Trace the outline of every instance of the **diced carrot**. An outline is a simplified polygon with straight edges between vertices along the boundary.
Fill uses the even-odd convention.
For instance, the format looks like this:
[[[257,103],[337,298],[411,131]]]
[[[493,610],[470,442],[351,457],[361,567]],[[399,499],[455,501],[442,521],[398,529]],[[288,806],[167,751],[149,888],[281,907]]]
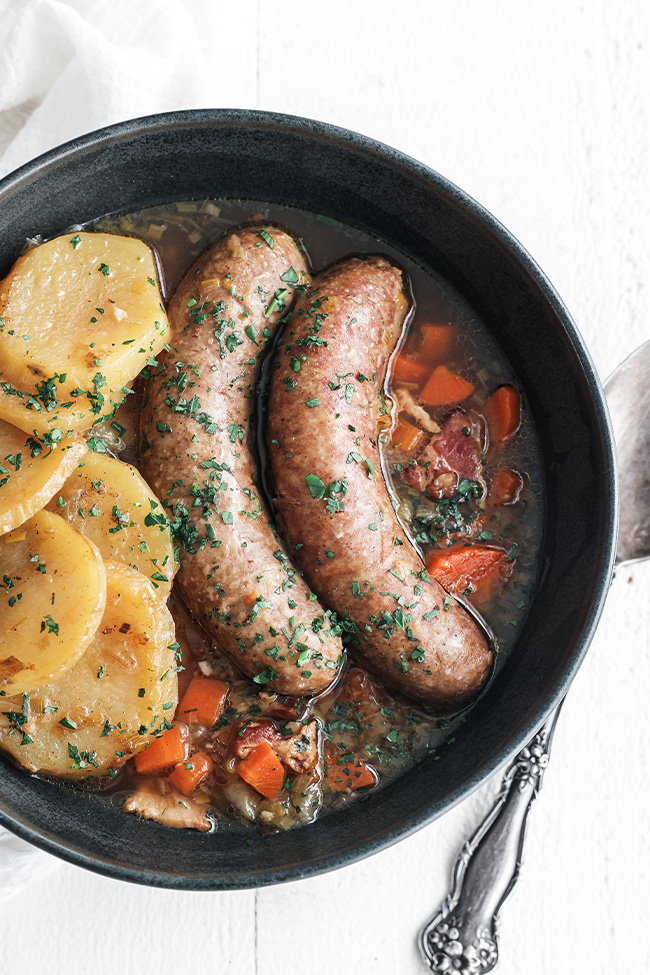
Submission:
[[[256,602],[257,598],[257,592],[252,591],[248,593],[243,597],[243,602],[248,605],[252,605]]]
[[[268,741],[263,741],[251,749],[245,758],[238,762],[236,769],[241,778],[267,799],[275,799],[282,790],[285,776],[284,768],[280,759]]]
[[[456,327],[449,324],[426,324],[416,331],[417,338],[414,347],[418,359],[430,365],[435,365],[449,359],[453,353],[457,332]]]
[[[469,589],[468,595],[476,597],[477,601],[482,601],[492,596],[501,584],[506,581],[512,572],[515,561],[508,562],[506,552],[501,549],[477,545],[452,547],[444,551],[434,551],[427,560],[427,571],[449,592],[454,595],[461,595]]]
[[[400,414],[395,428],[392,433],[392,443],[408,453],[414,452],[421,443],[425,435],[423,431],[405,419],[404,415]]]
[[[476,387],[464,378],[452,372],[444,365],[440,365],[435,368],[422,390],[420,397],[425,404],[432,406],[438,406],[458,403],[469,397]]]
[[[331,791],[351,791],[376,785],[377,779],[376,774],[369,765],[356,757],[348,761],[344,760],[343,756],[350,754],[337,746],[330,746],[327,751],[327,779]]]
[[[225,709],[229,689],[227,683],[211,678],[197,676],[193,678],[188,687],[177,710],[177,717],[189,723],[198,723],[213,727]]]
[[[146,749],[136,754],[134,761],[136,769],[139,773],[150,774],[165,774],[178,764],[186,759],[188,752],[187,738],[181,734],[181,730],[177,725],[163,733],[160,737],[152,739]]]
[[[523,487],[523,479],[519,473],[510,469],[501,468],[495,475],[492,481],[489,492],[489,500],[493,507],[500,507],[514,504],[518,499]]]
[[[496,389],[488,398],[485,403],[482,411],[488,423],[491,444],[497,447],[501,447],[515,435],[521,424],[521,396],[513,386],[505,385]]]
[[[196,790],[201,783],[210,773],[214,767],[214,763],[211,757],[204,752],[198,752],[191,755],[190,758],[176,766],[169,776],[169,780],[172,785],[185,795],[189,795]]]
[[[342,713],[349,713],[362,722],[368,721],[373,722],[378,714],[382,703],[388,703],[381,699],[381,693],[366,672],[358,667],[352,666],[345,673],[343,679],[334,692],[337,709],[342,708]]]
[[[401,352],[392,358],[391,373],[393,381],[411,384],[415,384],[419,386],[425,381],[429,375],[429,368],[426,364]]]
[[[343,681],[339,687],[336,699],[338,703],[348,703],[352,705],[352,710],[358,718],[362,717],[365,719],[377,712],[379,707],[376,690],[370,678],[366,672],[356,667],[351,667],[345,674]]]

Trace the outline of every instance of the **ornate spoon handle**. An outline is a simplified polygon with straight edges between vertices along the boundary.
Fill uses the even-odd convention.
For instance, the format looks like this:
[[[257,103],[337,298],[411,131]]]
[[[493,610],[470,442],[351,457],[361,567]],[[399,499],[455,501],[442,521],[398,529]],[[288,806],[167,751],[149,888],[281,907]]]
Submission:
[[[424,959],[431,971],[448,975],[481,975],[492,970],[498,962],[497,925],[499,910],[515,885],[519,873],[528,813],[541,785],[545,769],[548,763],[551,741],[561,704],[528,744],[516,757],[506,771],[500,792],[492,808],[473,835],[463,846],[454,864],[451,890],[434,918],[426,924],[421,933],[419,943]]]

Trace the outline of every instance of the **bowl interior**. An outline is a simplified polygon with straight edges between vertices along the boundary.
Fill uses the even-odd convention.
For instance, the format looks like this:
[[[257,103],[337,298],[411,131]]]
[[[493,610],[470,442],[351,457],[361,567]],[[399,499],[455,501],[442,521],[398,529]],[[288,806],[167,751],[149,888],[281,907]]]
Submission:
[[[213,197],[248,198],[293,205],[346,222],[381,237],[423,265],[442,273],[474,306],[503,349],[526,392],[541,443],[546,482],[546,510],[540,582],[524,628],[509,661],[467,718],[451,747],[352,808],[326,816],[308,828],[266,837],[225,829],[209,835],[168,829],[130,816],[88,794],[28,776],[1,759],[0,821],[21,835],[71,861],[114,876],[143,883],[200,890],[254,886],[307,876],[360,858],[413,831],[462,799],[522,745],[563,695],[584,654],[600,614],[611,574],[616,528],[616,480],[611,436],[602,392],[579,335],[550,284],[518,243],[481,207],[440,176],[395,151],[354,134],[317,123],[262,113],[214,111],[172,114],[126,123],[91,135],[52,152],[8,177],[0,186],[0,275],[6,274],[27,236],[54,236],[72,225],[109,213],[183,199]]]

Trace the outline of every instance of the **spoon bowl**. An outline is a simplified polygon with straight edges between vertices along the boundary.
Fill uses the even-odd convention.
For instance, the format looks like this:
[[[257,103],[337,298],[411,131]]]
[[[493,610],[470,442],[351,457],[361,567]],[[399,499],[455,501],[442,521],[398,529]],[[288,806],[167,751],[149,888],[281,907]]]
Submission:
[[[638,561],[650,557],[650,385],[647,380],[650,375],[650,340],[638,348],[618,366],[604,384],[604,388],[614,432],[619,472],[619,529],[616,554],[616,564]]]

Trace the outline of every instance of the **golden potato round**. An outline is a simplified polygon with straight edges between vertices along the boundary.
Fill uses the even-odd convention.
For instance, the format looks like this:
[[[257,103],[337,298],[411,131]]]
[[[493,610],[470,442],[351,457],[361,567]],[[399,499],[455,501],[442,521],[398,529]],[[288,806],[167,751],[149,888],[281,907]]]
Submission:
[[[102,558],[94,544],[58,515],[42,510],[18,528],[0,537],[0,689],[10,694],[28,691],[62,675],[76,663],[92,639],[103,615],[106,597],[106,574]]]
[[[0,419],[0,535],[5,533],[22,524],[48,503],[74,469],[87,450],[87,444],[82,437],[75,436],[49,446]]]
[[[171,536],[162,507],[142,476],[134,467],[106,454],[89,452],[60,489],[50,503],[49,508],[64,517],[96,545],[104,559],[119,560],[146,575],[164,598],[168,597],[176,567]]]
[[[122,401],[122,396],[106,399],[98,414],[92,411],[92,404],[87,397],[71,398],[60,403],[51,411],[43,410],[34,392],[25,392],[4,381],[0,365],[0,418],[29,434],[41,439],[45,442],[55,442],[76,432],[83,432],[95,424],[110,420]]]
[[[100,233],[81,232],[62,236],[35,247],[20,257],[0,287],[0,416],[30,433],[34,428],[43,434],[55,427],[63,431],[86,429],[97,419],[110,413],[124,399],[124,390],[165,343],[169,327],[160,296],[154,254],[148,245],[136,238]]]
[[[44,410],[39,400],[34,396],[34,392],[24,392],[4,381],[0,366],[0,419],[17,427],[27,434],[42,439],[60,438],[77,430],[85,429],[84,425],[89,426],[94,420],[87,418],[87,410],[79,410],[76,403],[77,412],[71,414],[67,410],[63,416],[63,410],[56,409],[50,413]],[[113,410],[112,405],[108,402],[108,409]]]
[[[178,697],[173,618],[146,578],[121,563],[107,562],[107,597],[104,615],[95,636],[78,662],[65,675],[29,694],[0,703],[0,745],[29,770],[69,778],[97,777],[113,773],[131,756],[146,745],[152,732],[158,730],[173,719]]]

